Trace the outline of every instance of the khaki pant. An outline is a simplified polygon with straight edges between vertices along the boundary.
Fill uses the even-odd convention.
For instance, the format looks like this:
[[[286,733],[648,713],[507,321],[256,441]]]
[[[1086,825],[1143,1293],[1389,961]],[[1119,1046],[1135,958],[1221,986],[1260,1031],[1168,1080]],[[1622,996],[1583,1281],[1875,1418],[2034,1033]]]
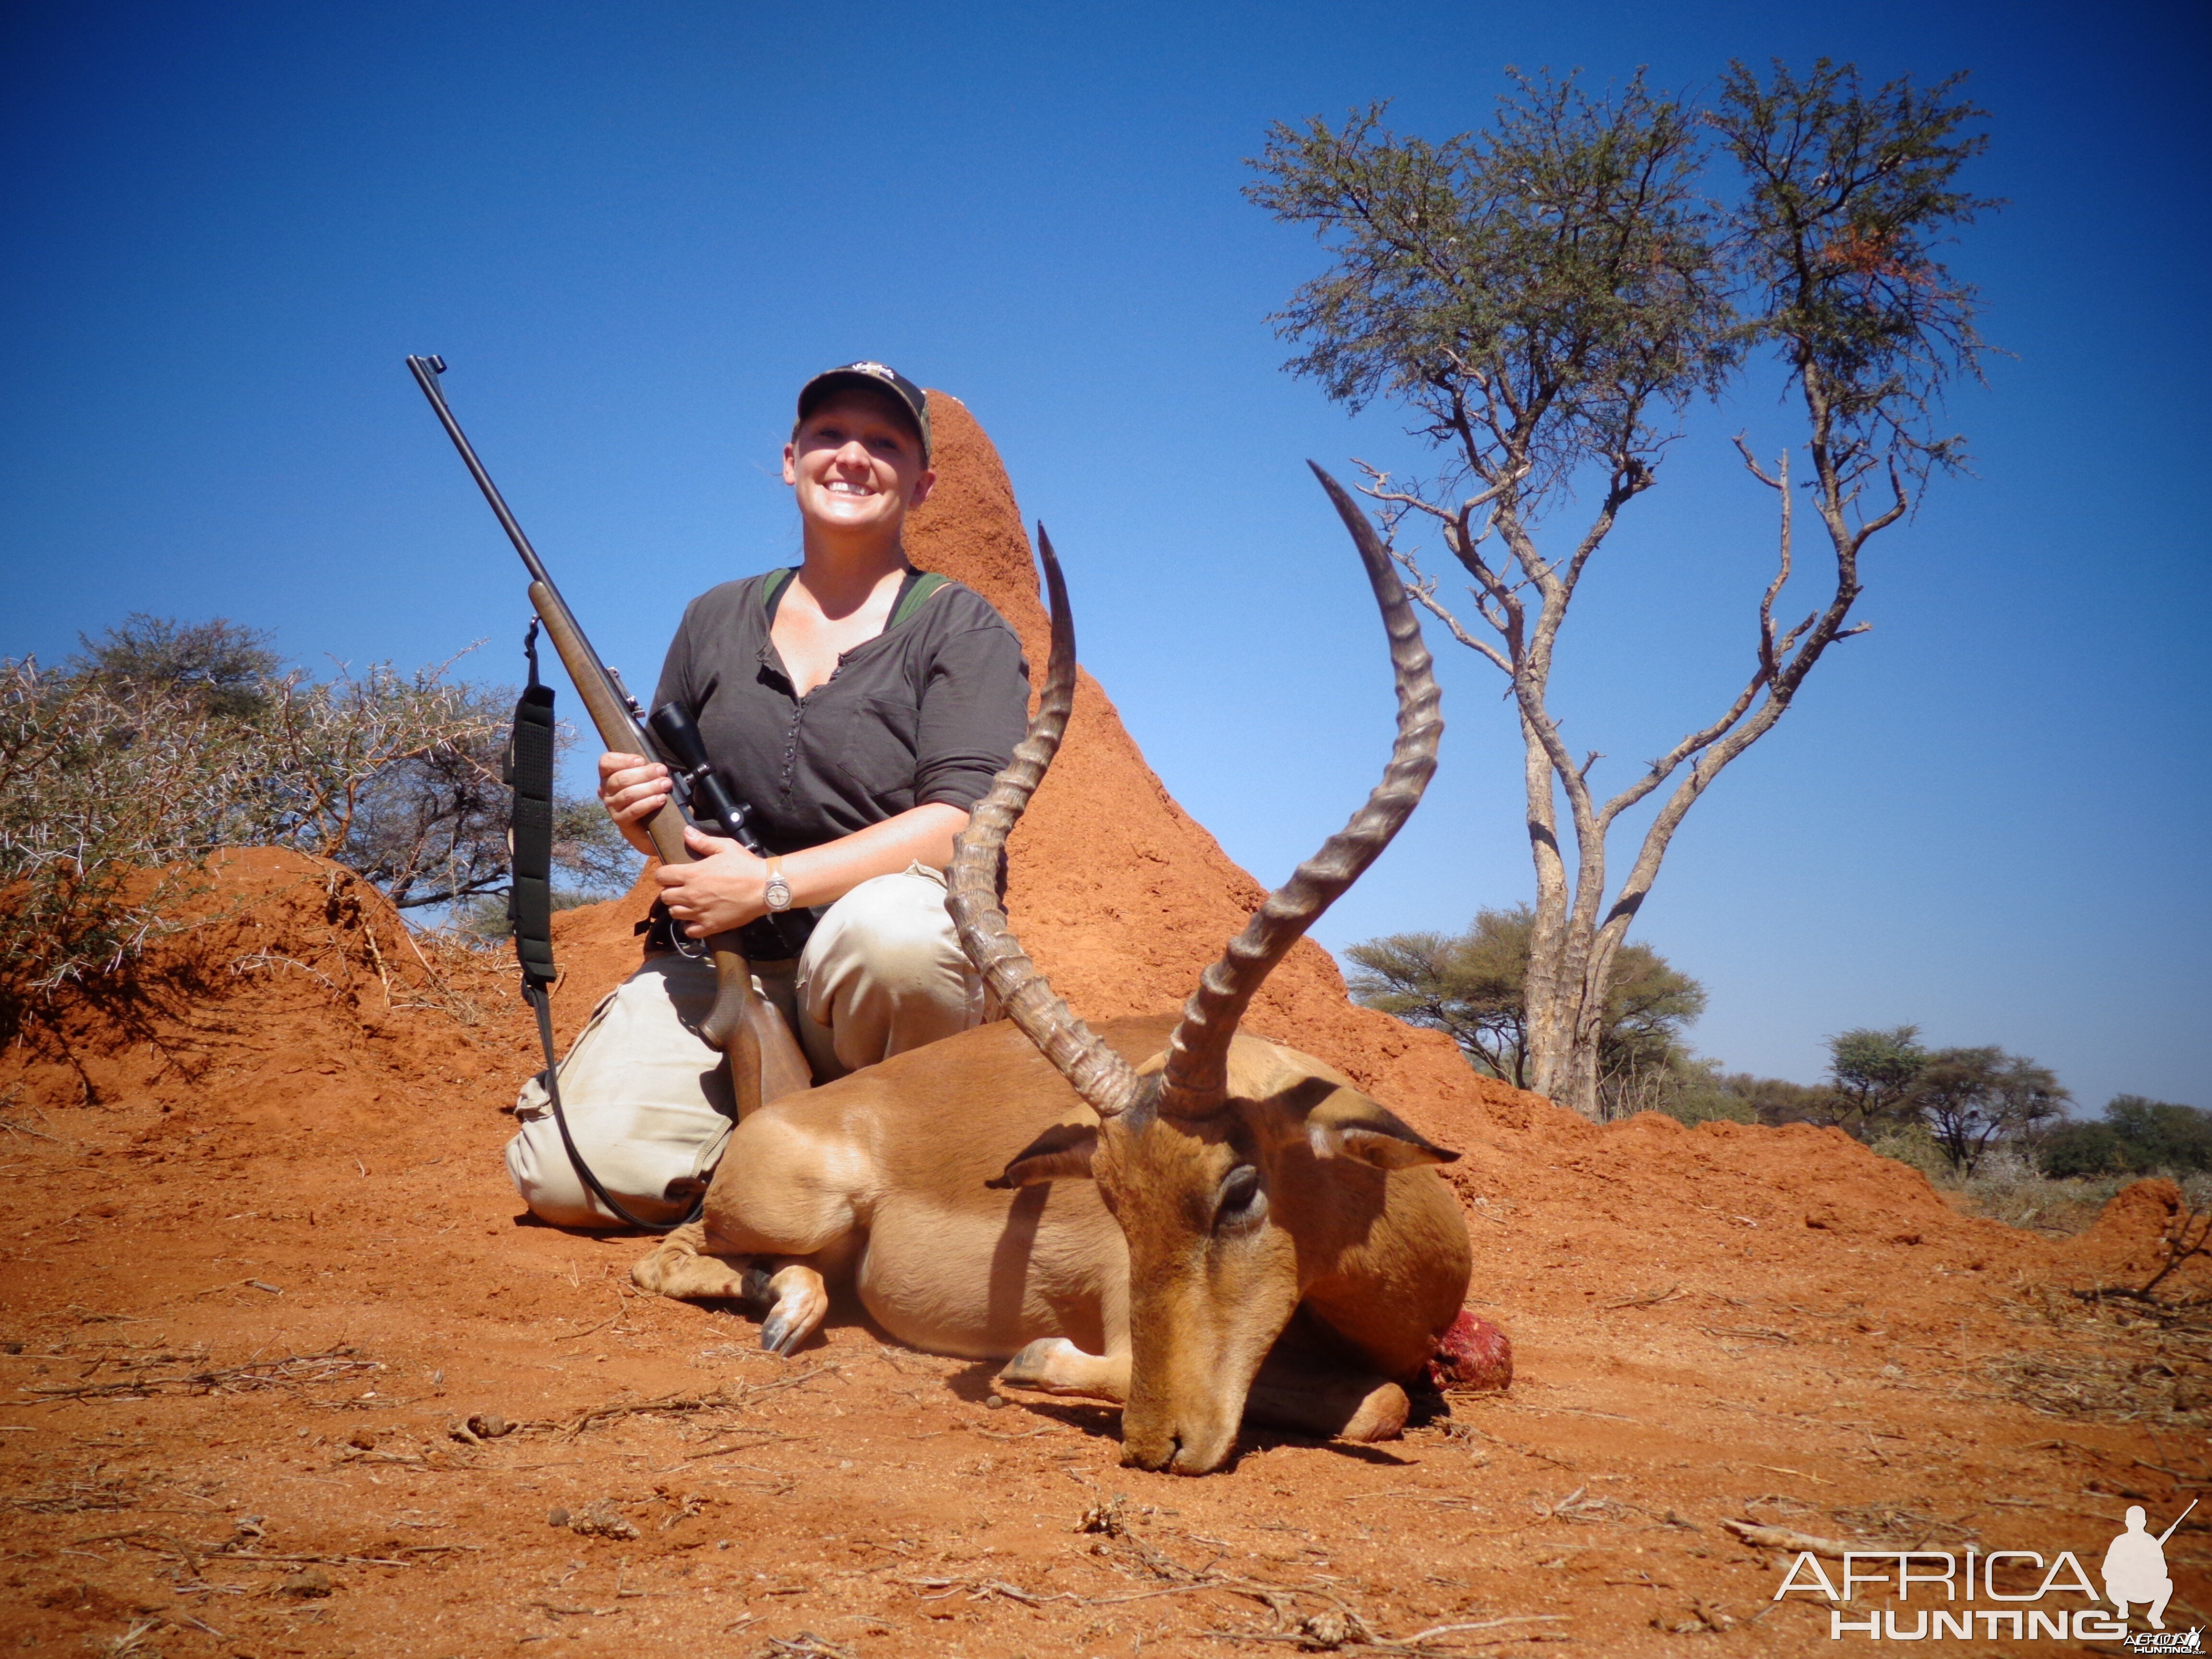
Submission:
[[[735,1107],[724,1057],[697,1035],[715,997],[712,963],[673,953],[654,955],[601,1003],[558,1067],[564,1113],[578,1151],[601,1183],[640,1219],[671,1223],[689,1212],[692,1200],[663,1198],[670,1182],[708,1173],[734,1125]],[[783,1012],[805,1050],[818,1084],[982,1023],[986,995],[945,911],[943,874],[918,864],[863,883],[827,908],[797,960],[756,965],[756,984]],[[535,1076],[523,1086],[514,1110],[520,1127],[505,1152],[511,1177],[531,1211],[555,1225],[600,1229],[624,1224],[585,1188],[569,1161],[542,1082]]]

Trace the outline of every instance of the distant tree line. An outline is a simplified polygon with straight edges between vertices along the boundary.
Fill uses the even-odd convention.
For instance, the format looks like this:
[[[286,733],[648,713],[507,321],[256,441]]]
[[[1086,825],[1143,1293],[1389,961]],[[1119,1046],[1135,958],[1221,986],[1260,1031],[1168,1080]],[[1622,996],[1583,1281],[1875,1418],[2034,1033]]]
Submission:
[[[1624,945],[1608,991],[1600,1037],[1598,1115],[1604,1121],[1655,1109],[1691,1122],[1718,1119],[1778,1126],[1795,1122],[1837,1127],[1864,1141],[1903,1131],[1923,1133],[1954,1171],[1970,1175],[1996,1147],[2018,1148],[2054,1177],[2212,1170],[2212,1112],[2124,1094],[2110,1102],[2101,1120],[2067,1120],[2070,1095],[2048,1067],[1995,1046],[1927,1048],[1917,1026],[1850,1029],[1828,1039],[1828,1075],[1813,1085],[1722,1071],[1717,1062],[1694,1055],[1684,1036],[1706,1004],[1705,990],[1645,945]],[[1477,1071],[1522,1088],[1534,1086],[1524,987],[1536,916],[1528,906],[1480,911],[1463,934],[1408,932],[1349,946],[1353,1000],[1451,1037]]]
[[[2044,1172],[2055,1176],[2094,1176],[2110,1174],[2184,1173],[2212,1170],[2212,1112],[2185,1105],[2154,1101],[2132,1093],[2116,1097],[2106,1106],[2101,1121],[2071,1121],[2045,1136],[2038,1150]]]
[[[1812,1087],[1744,1079],[1763,1100],[1762,1121],[1832,1124],[1868,1140],[1886,1131],[1916,1126],[1923,1128],[1954,1170],[1970,1174],[1993,1147],[2004,1143],[2031,1146],[2063,1115],[2070,1095],[2046,1066],[1995,1046],[1925,1048],[1917,1025],[1887,1029],[1856,1028],[1827,1039],[1831,1063],[1826,1080]]]
[[[207,855],[223,847],[283,846],[331,860],[366,877],[403,908],[456,915],[506,890],[508,869],[503,750],[514,690],[453,678],[451,662],[405,673],[384,662],[320,679],[283,663],[269,635],[220,618],[194,624],[136,613],[54,669],[30,659],[0,661],[0,1037],[65,987],[112,974],[172,925]],[[556,814],[556,861],[574,890],[595,892],[626,884],[636,862],[592,800],[570,799]]]

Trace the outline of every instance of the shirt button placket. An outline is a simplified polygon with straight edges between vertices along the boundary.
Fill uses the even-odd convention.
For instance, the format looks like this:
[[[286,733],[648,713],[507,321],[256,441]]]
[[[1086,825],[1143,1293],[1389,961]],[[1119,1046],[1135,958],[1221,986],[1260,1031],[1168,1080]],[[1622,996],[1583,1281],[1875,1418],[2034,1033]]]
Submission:
[[[793,794],[795,781],[795,763],[800,723],[804,710],[804,702],[793,704],[791,722],[787,732],[781,779],[782,792],[787,799]]]

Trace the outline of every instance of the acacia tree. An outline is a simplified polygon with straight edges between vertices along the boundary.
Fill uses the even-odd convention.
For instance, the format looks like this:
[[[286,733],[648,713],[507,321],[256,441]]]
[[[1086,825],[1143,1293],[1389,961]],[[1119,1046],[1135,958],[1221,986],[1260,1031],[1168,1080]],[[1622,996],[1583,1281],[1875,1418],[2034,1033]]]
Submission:
[[[74,664],[79,678],[140,707],[188,708],[214,718],[245,718],[266,710],[282,661],[270,631],[250,629],[221,617],[191,625],[138,611],[95,640],[79,633],[83,655]]]
[[[1886,1030],[1857,1027],[1826,1039],[1831,1055],[1829,1091],[1838,1105],[1838,1123],[1856,1122],[1863,1131],[1894,1115],[1904,1105],[1931,1057],[1919,1042],[1919,1028],[1912,1024]]]
[[[2061,1114],[2069,1095],[2049,1069],[1996,1047],[1942,1049],[1928,1056],[1912,1086],[1907,1102],[1921,1115],[1939,1147],[1960,1174],[1972,1175],[1984,1153],[1998,1138],[2026,1139]]]
[[[507,788],[500,779],[503,726],[512,691],[447,678],[450,664],[403,675],[385,664],[319,683],[281,667],[266,635],[222,620],[194,624],[135,614],[59,669],[0,659],[0,1043],[12,1038],[26,1018],[52,1022],[56,997],[70,988],[125,986],[125,968],[149,942],[181,926],[190,900],[204,890],[204,860],[222,846],[283,846],[331,859],[368,877],[403,908],[465,901],[507,882]],[[586,891],[625,886],[636,862],[593,799],[556,802],[555,860]]]
[[[1348,987],[1355,1002],[1450,1036],[1476,1069],[1519,1087],[1527,1087],[1531,1067],[1524,993],[1535,918],[1528,906],[1480,910],[1462,936],[1419,932],[1391,935],[1352,945],[1346,952],[1356,966]],[[1647,1103],[1656,1079],[1676,1079],[1694,1069],[1680,1035],[1705,1006],[1705,991],[1646,945],[1631,944],[1621,951],[1612,978],[1601,1042],[1600,1104],[1604,1117],[1621,1116]]]
[[[1380,104],[1333,130],[1322,118],[1273,128],[1246,194],[1281,220],[1311,225],[1337,261],[1274,319],[1303,350],[1286,365],[1354,410],[1382,398],[1404,404],[1443,459],[1436,477],[1401,483],[1365,467],[1412,592],[1452,637],[1507,676],[1519,719],[1536,902],[1526,995],[1531,1087],[1595,1116],[1608,990],[1626,936],[1685,815],[1724,768],[1773,727],[1831,644],[1850,635],[1865,542],[1907,514],[1929,473],[1960,464],[1959,444],[1933,425],[1945,382],[1978,367],[1972,291],[1954,281],[1934,252],[1945,233],[1989,205],[1954,189],[1955,174],[1985,142],[1965,128],[1983,112],[1954,97],[1957,77],[1923,90],[1905,80],[1863,94],[1854,69],[1822,61],[1806,76],[1732,67],[1710,112],[1650,92],[1639,76],[1601,100],[1567,82],[1519,77],[1491,128],[1437,144],[1384,131]],[[1793,482],[1789,451],[1768,471],[1745,449],[1745,465],[1781,500],[1778,568],[1756,604],[1747,679],[1711,721],[1687,733],[1607,799],[1593,787],[1598,753],[1571,753],[1550,696],[1559,641],[1583,581],[1627,506],[1650,489],[1691,404],[1728,386],[1752,356],[1777,356],[1800,410],[1809,478]],[[1820,604],[1793,626],[1774,614],[1796,567],[1794,503],[1802,492],[1814,507],[1832,562]],[[1429,521],[1472,583],[1455,610],[1400,537],[1410,520]],[[1607,841],[1625,814],[1666,789],[1622,878],[1608,896]],[[1728,206],[1704,193],[1717,150],[1739,176]]]

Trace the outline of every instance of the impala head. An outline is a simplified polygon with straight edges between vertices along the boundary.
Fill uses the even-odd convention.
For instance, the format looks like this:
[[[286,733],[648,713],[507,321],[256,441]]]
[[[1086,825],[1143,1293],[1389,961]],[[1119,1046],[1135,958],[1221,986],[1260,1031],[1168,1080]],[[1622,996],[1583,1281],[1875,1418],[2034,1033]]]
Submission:
[[[1124,1461],[1147,1468],[1205,1474],[1229,1457],[1253,1378],[1310,1283],[1365,1238],[1382,1211],[1389,1170],[1454,1158],[1319,1063],[1236,1033],[1243,1012],[1272,968],[1380,853],[1412,811],[1433,771],[1441,724],[1428,652],[1388,555],[1357,505],[1316,466],[1360,553],[1384,617],[1398,686],[1398,738],[1382,781],[1360,811],[1272,895],[1200,980],[1164,1054],[1134,1067],[1096,1037],[1054,994],[1012,934],[996,891],[1000,849],[1058,749],[1073,699],[1077,665],[1065,585],[1049,541],[1039,529],[1040,552],[1052,610],[1051,665],[1030,732],[958,842],[948,902],[965,947],[1012,1018],[1098,1114],[1097,1125],[1051,1131],[1015,1158],[994,1186],[1093,1178],[1127,1239],[1133,1364],[1124,1419]]]

